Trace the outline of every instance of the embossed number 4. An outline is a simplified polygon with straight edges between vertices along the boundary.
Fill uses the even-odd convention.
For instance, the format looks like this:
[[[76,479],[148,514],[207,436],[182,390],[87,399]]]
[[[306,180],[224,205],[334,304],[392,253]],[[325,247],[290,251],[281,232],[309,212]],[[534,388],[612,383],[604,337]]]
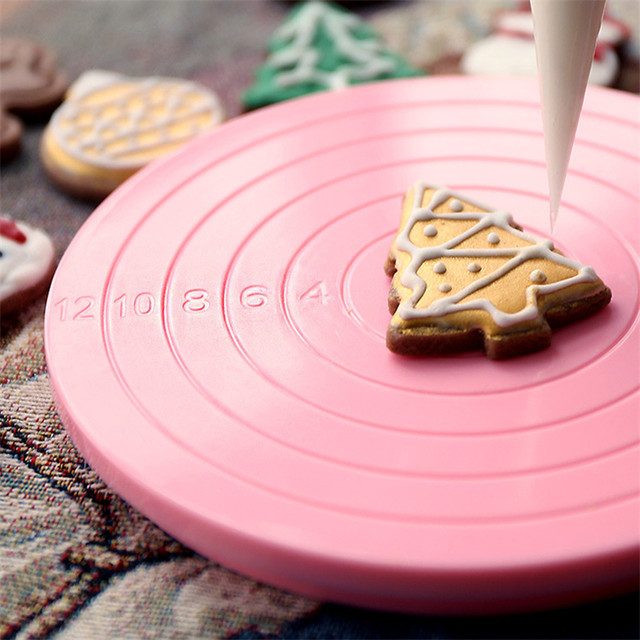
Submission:
[[[318,281],[300,295],[299,296],[299,301],[311,301],[318,302],[322,304],[327,304],[330,298],[325,281]]]

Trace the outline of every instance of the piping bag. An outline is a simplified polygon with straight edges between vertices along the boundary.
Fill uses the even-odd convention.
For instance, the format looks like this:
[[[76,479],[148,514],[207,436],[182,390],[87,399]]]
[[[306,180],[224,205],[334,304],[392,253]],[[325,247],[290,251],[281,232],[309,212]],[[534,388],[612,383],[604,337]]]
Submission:
[[[530,0],[532,11],[542,109],[542,113],[550,202],[550,224],[552,231],[557,218],[564,184],[596,46],[596,42],[604,14],[605,0]]]

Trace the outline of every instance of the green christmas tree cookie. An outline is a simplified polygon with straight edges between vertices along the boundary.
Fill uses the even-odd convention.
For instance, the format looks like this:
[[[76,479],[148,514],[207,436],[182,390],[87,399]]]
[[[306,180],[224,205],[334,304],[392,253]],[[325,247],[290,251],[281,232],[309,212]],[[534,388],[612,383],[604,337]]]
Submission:
[[[385,49],[379,36],[355,14],[333,4],[316,0],[310,0],[294,8],[281,27],[274,34],[269,45],[269,54],[266,62],[256,71],[256,82],[244,93],[244,102],[247,109],[252,109],[319,91],[340,89],[351,85],[387,79],[422,75],[422,72],[412,67],[398,55]]]

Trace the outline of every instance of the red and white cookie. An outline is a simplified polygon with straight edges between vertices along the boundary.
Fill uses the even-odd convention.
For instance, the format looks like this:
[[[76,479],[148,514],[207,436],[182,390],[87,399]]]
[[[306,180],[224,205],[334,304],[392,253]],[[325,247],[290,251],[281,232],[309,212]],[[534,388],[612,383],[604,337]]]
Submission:
[[[532,14],[528,2],[521,9],[501,12],[497,15],[492,33],[468,48],[461,62],[462,71],[469,75],[515,75],[536,77],[537,67]],[[630,36],[630,31],[627,26],[606,14],[598,37],[597,45],[589,78],[589,84],[609,86],[614,83],[619,73],[620,63],[617,50]]]
[[[43,231],[21,222],[16,222],[0,214],[0,316],[14,312],[34,300],[47,290],[55,269],[55,251],[49,236]]]

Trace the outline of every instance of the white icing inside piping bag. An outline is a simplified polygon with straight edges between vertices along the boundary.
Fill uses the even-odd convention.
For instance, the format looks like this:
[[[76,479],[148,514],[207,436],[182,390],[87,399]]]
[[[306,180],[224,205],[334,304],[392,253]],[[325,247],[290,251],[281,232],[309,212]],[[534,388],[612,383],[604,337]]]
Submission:
[[[541,98],[550,203],[550,221],[552,230],[556,221],[570,158],[595,50],[597,38],[604,14],[605,0],[531,0]]]

